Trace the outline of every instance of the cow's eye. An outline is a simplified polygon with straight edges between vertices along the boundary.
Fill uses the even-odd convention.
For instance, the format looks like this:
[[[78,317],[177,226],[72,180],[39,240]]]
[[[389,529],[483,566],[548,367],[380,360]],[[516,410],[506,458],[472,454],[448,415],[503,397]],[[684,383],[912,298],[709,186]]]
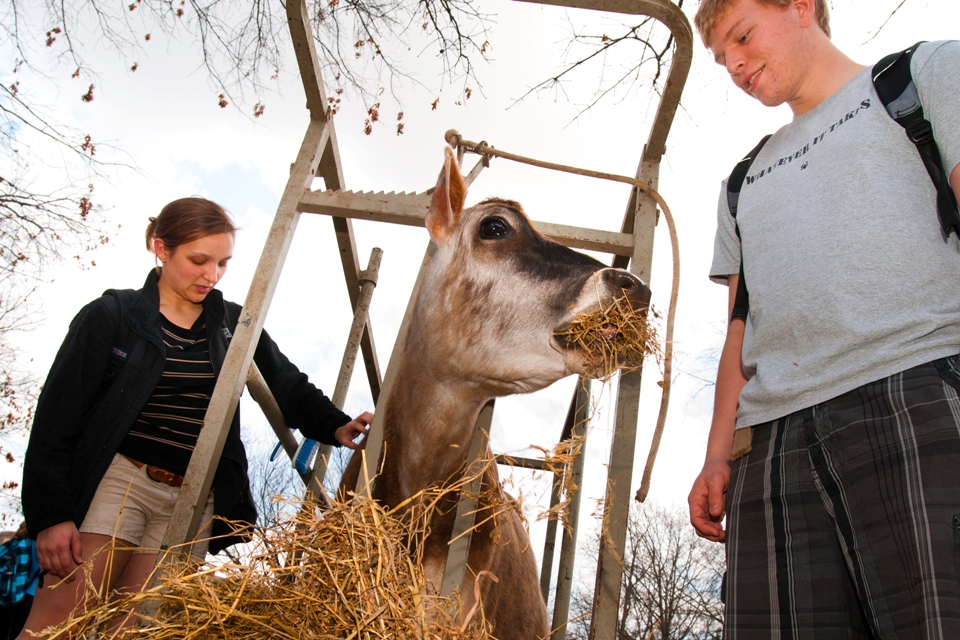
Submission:
[[[480,236],[485,239],[493,239],[504,238],[512,236],[514,232],[513,228],[502,218],[498,216],[492,216],[481,221],[480,226]]]

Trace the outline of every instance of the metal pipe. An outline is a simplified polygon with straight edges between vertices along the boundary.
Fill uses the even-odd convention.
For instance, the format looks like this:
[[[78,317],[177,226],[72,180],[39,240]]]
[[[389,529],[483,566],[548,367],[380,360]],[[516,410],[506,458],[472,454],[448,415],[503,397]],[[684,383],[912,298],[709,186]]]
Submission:
[[[441,594],[445,596],[453,596],[455,591],[462,589],[477,512],[477,498],[480,494],[484,473],[479,473],[469,485],[461,489],[454,526],[451,536],[441,587]],[[477,472],[475,464],[480,455],[488,448],[489,438],[495,401],[491,400],[482,408],[477,420],[476,428],[466,460],[466,474]]]
[[[545,603],[548,602],[554,559],[558,516],[548,519],[540,577],[542,595]],[[578,379],[579,383],[571,401],[562,431],[558,442],[563,442],[571,437],[578,418],[578,412],[580,404],[580,389],[587,381],[582,377]],[[553,484],[551,494],[550,510],[555,509],[560,503],[562,496],[562,475],[554,471],[553,476]]]
[[[422,284],[426,269],[437,249],[436,243],[429,242],[399,330],[382,384],[381,393],[385,399],[389,398],[390,392],[395,381],[406,337],[407,330],[413,314],[418,293]],[[375,478],[377,473],[377,466],[383,442],[383,425],[385,417],[385,411],[379,409],[375,414],[374,420],[367,437],[364,459],[364,465],[359,474],[355,488],[356,493],[371,497],[373,488],[367,480]]]
[[[371,252],[367,269],[359,273],[360,294],[340,369],[332,400],[335,405],[342,410],[353,372],[373,293],[378,281],[378,274],[383,254],[382,248],[374,247]]]
[[[352,376],[362,338],[368,322],[368,313],[374,289],[378,280],[378,274],[383,254],[382,248],[373,247],[367,269],[359,273],[360,292],[351,329],[349,334],[332,400],[334,405],[342,411]],[[313,475],[322,482],[328,470],[331,445],[321,444],[314,461]]]
[[[558,568],[552,627],[554,631],[551,640],[564,640],[566,636],[566,625],[569,619],[569,612],[574,574],[581,495],[580,488],[582,484],[585,452],[581,452],[572,462],[572,484],[578,488],[570,497],[570,504],[568,508],[568,527],[564,528],[561,539],[560,558]],[[590,392],[591,382],[587,379],[581,379],[574,396],[574,402],[577,408],[571,436],[583,435],[586,439],[590,418]]]
[[[286,454],[292,460],[298,447],[298,443],[292,431],[286,424],[280,408],[256,364],[251,363],[247,378],[247,388],[270,424],[283,447]]]

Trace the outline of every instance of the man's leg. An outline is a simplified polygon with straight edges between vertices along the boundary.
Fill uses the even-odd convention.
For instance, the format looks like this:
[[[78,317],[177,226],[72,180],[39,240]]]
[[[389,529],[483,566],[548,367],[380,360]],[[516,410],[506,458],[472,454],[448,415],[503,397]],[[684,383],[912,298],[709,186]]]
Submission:
[[[960,585],[957,565],[960,552],[960,427],[960,362],[952,358],[917,367],[865,386],[816,407],[813,422],[809,423],[810,455],[820,481],[825,504],[835,512],[837,531],[843,545],[844,555],[875,635],[883,640],[913,638],[960,638]]]
[[[727,531],[727,587],[724,637],[728,640],[834,640],[869,638],[837,537],[833,519],[820,500],[803,435],[803,423],[813,417],[809,410],[754,428],[752,453],[734,462],[728,492]]]

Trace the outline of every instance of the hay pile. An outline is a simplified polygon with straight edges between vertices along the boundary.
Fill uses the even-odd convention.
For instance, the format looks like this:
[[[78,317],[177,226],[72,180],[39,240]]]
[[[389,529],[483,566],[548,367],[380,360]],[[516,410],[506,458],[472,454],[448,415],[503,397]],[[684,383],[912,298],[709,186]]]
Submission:
[[[582,352],[586,359],[590,370],[600,377],[608,377],[618,370],[632,371],[640,369],[645,358],[652,355],[660,362],[662,351],[654,324],[659,317],[652,307],[635,310],[625,298],[619,298],[611,301],[593,314],[579,314],[568,328],[555,334],[571,348]]]
[[[205,639],[368,639],[395,638],[484,640],[491,637],[479,619],[463,623],[454,600],[427,593],[421,564],[407,542],[423,533],[424,516],[393,516],[372,501],[359,499],[325,508],[322,514],[310,507],[269,530],[257,529],[243,564],[203,565],[183,561],[165,569],[160,585],[148,592],[102,598],[91,583],[87,585],[92,596],[85,611],[39,637],[46,638],[118,638],[142,640]],[[139,625],[124,632],[107,632],[111,621],[129,615],[150,599],[159,603],[152,619],[138,613]]]

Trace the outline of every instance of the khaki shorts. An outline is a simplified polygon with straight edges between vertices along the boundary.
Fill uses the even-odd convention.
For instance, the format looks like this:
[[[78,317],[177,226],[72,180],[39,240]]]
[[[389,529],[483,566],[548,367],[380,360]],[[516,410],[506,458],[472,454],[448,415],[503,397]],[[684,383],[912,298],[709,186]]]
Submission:
[[[100,483],[79,532],[105,535],[136,544],[139,548],[133,553],[158,553],[180,491],[180,487],[172,487],[148,477],[146,466],[139,468],[123,455],[116,454]],[[192,554],[199,559],[205,557],[211,532],[213,512],[213,490],[208,497],[201,520],[201,530],[196,539],[200,541],[193,546]]]

